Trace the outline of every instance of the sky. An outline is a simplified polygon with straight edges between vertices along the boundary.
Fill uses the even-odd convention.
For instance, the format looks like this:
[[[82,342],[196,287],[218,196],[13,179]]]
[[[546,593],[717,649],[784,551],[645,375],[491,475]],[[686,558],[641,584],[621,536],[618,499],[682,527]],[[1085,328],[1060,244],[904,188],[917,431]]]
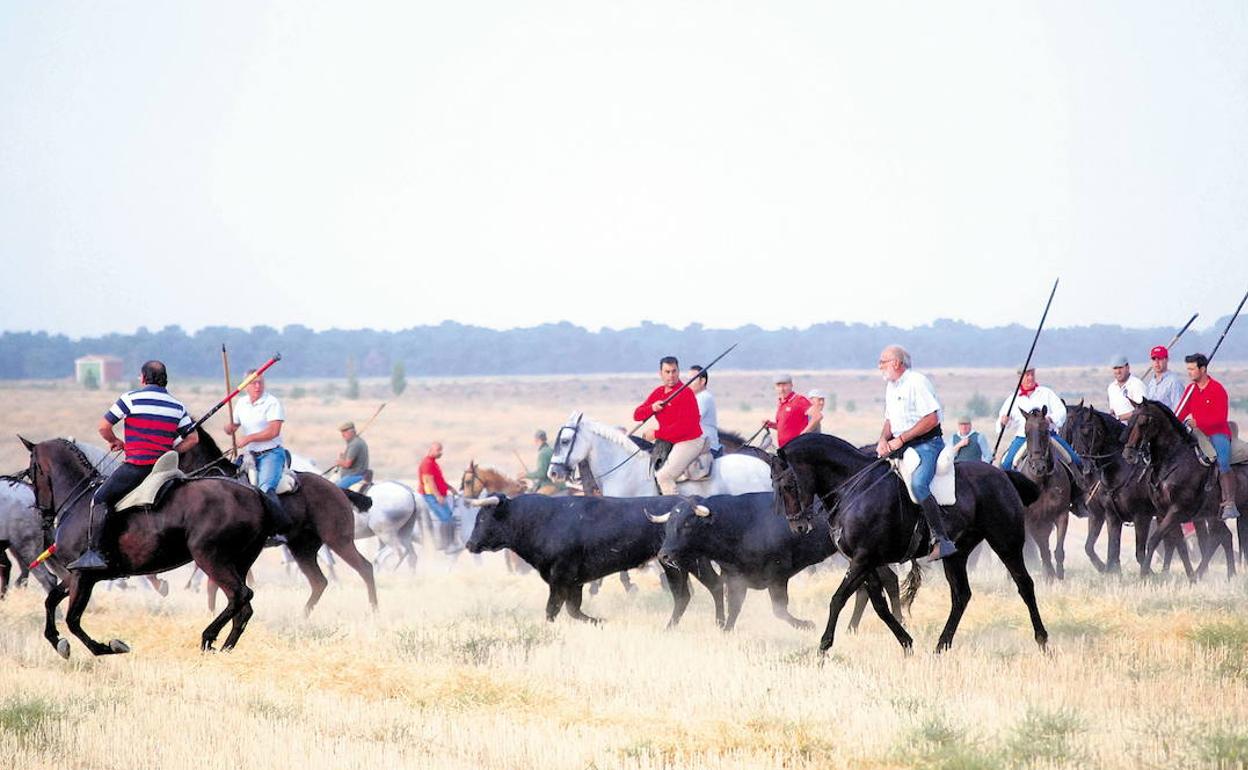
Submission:
[[[654,323],[778,327],[840,321],[915,326],[950,317],[982,325],[1035,324],[1053,279],[1062,279],[1049,324],[1179,325],[1197,311],[1200,329],[1232,311],[1248,286],[1248,6],[1242,2],[979,3],[642,1],[317,3],[248,1],[218,3],[3,3],[0,21],[0,330],[43,330],[80,336],[177,324],[191,331],[210,325],[398,329],[448,320],[500,329],[566,320],[592,329]]]

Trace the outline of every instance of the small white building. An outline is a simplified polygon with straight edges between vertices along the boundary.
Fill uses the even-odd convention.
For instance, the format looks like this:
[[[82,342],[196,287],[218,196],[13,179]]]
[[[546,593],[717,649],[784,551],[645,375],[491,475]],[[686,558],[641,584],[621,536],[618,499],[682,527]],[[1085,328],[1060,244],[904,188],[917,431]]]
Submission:
[[[75,379],[80,385],[85,384],[90,372],[94,374],[94,378],[99,387],[104,388],[123,382],[123,361],[119,357],[107,355],[86,355],[75,360]]]

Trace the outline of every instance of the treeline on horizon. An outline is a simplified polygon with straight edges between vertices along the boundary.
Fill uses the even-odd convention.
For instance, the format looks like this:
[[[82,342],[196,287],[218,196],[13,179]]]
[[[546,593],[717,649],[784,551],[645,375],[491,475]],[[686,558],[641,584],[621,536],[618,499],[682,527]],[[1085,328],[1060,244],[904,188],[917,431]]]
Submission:
[[[219,377],[221,344],[229,348],[232,369],[239,374],[280,351],[282,377],[343,377],[354,371],[360,377],[390,376],[400,362],[407,376],[607,373],[654,370],[661,355],[677,355],[685,365],[707,361],[735,342],[740,345],[721,365],[728,369],[870,369],[883,346],[897,342],[911,351],[916,368],[1019,366],[1026,354],[1035,330],[1018,325],[987,328],[944,319],[916,328],[831,322],[800,329],[765,330],[752,324],[733,329],[709,329],[696,324],[680,329],[645,321],[632,328],[593,332],[567,322],[501,331],[450,322],[398,331],[338,330],[315,331],[303,326],[237,328],[208,326],[190,335],[178,326],[77,339],[40,332],[5,332],[0,335],[0,379],[51,379],[73,377],[75,359],[89,353],[121,357],[126,373],[136,371],[145,359],[160,358],[180,377]],[[1106,365],[1113,353],[1124,352],[1140,372],[1147,366],[1150,347],[1170,341],[1175,328],[1125,328],[1114,324],[1047,329],[1040,340],[1034,361],[1041,366]],[[1201,331],[1190,330],[1172,353],[1172,360],[1197,351],[1209,353],[1230,316]],[[1248,330],[1232,329],[1218,354],[1221,362],[1248,360]]]

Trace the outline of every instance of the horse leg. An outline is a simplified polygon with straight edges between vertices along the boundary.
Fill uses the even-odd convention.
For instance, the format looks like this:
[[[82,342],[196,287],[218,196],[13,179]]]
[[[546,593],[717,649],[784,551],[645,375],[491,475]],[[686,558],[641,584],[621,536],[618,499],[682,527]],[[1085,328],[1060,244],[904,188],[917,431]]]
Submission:
[[[836,625],[839,615],[850,596],[854,594],[865,580],[869,568],[864,560],[856,557],[850,564],[845,576],[830,600],[828,622],[818,648],[820,655],[824,655],[833,645]]]
[[[1027,526],[1027,532],[1031,539],[1036,545],[1039,551],[1046,581],[1051,582],[1056,576],[1049,544],[1049,536],[1052,530],[1052,522],[1045,522],[1040,524]]]
[[[68,640],[60,636],[56,626],[55,616],[56,608],[68,595],[68,590],[64,581],[58,581],[50,587],[45,598],[45,627],[44,634],[45,638],[63,658],[68,659],[70,652],[70,646]]]
[[[1223,521],[1215,519],[1208,522],[1210,560],[1220,550],[1224,551],[1227,564],[1227,574],[1228,580],[1235,576],[1235,559],[1232,534],[1227,524]]]
[[[1243,564],[1248,565],[1248,517],[1241,515],[1236,521],[1236,527],[1239,540],[1240,555],[1240,559]]]
[[[232,650],[236,645],[253,613],[253,609],[251,605],[251,600],[254,596],[254,591],[245,585],[239,587],[238,609],[232,617],[231,630],[221,648],[224,651]]]
[[[7,541],[0,540],[0,599],[4,599],[7,592],[10,576],[12,564],[8,557],[7,552],[9,545]]]
[[[1058,515],[1055,528],[1055,547],[1054,551],[1056,575],[1059,580],[1064,580],[1065,542],[1068,530],[1070,514],[1069,511],[1064,511]]]
[[[865,587],[860,587],[855,593],[854,598],[854,605],[847,628],[847,632],[856,634],[867,605],[869,601],[869,593]]]
[[[936,652],[940,653],[951,648],[954,635],[972,595],[963,554],[960,552],[941,561],[950,590],[951,602],[951,610],[944,628],[938,640]]]
[[[81,626],[81,619],[89,600],[97,579],[89,574],[79,574],[78,578],[74,581],[69,593],[69,604],[66,611],[66,622],[69,629],[93,654],[97,656],[129,651],[128,647],[116,640],[109,644],[99,642],[90,637]]]
[[[716,623],[722,628],[725,623],[725,611],[724,582],[715,570],[713,565],[709,559],[699,558],[694,564],[692,572],[697,579],[706,587],[711,594],[715,607]]]
[[[296,542],[288,545],[297,565],[310,584],[311,593],[304,607],[304,618],[308,617],[326,589],[328,582],[321,570],[316,555],[319,545],[315,540],[300,539]]]
[[[903,608],[900,593],[900,583],[897,573],[890,567],[885,566],[877,569],[875,573],[879,576],[892,608],[892,613],[899,623],[904,627]],[[973,554],[978,552],[978,548],[973,548],[969,551]],[[917,569],[917,566],[912,566],[912,569]]]
[[[1107,552],[1105,567],[1106,573],[1117,574],[1121,573],[1121,550],[1123,523],[1115,514],[1105,517],[1108,535]]]
[[[353,540],[348,539],[340,543],[330,543],[329,548],[358,573],[366,585],[370,606],[375,611],[378,607],[378,601],[374,574],[372,566],[356,548]]]
[[[1146,513],[1138,513],[1133,517],[1136,556],[1141,578],[1152,576],[1151,561],[1151,553],[1148,548],[1148,541],[1151,536],[1153,517]]]
[[[566,606],[569,615],[573,618],[577,620],[595,625],[600,625],[603,621],[599,618],[590,616],[584,613],[581,609],[583,584],[578,583],[565,587]]]
[[[890,611],[882,590],[883,584],[878,570],[867,570],[866,575],[866,585],[873,608],[878,616],[892,632],[904,651],[908,654],[913,650],[913,640],[894,614]],[[961,560],[963,572],[965,573],[965,566],[966,556],[965,552],[960,552],[952,557]]]
[[[633,593],[638,590],[636,585],[632,583],[628,570],[625,570],[618,573],[619,579],[626,593]]]
[[[747,594],[747,585],[740,575],[729,575],[724,578],[725,587],[724,591],[727,608],[727,615],[722,627],[725,632],[733,630]]]
[[[1034,589],[1034,582],[1027,570],[1021,546],[1011,548],[1004,544],[998,544],[990,540],[989,544],[1000,558],[1016,585],[1019,594],[1027,607],[1033,628],[1034,637],[1041,650],[1046,650],[1048,635],[1039,612]]]
[[[1084,549],[1088,559],[1099,574],[1106,572],[1106,563],[1102,561],[1096,552],[1096,543],[1105,524],[1105,516],[1094,512],[1090,511],[1087,520],[1087,532]]]
[[[1215,542],[1216,536],[1212,535],[1209,522],[1202,520],[1194,520],[1193,522],[1200,555],[1200,560],[1195,572],[1196,579],[1202,579],[1216,551]]]
[[[597,595],[602,585],[603,580],[600,578],[590,582],[589,587],[589,592],[591,596]],[[511,569],[509,564],[509,571],[513,574],[515,574],[515,570]]]
[[[206,596],[209,612],[216,612],[216,600],[219,587],[215,580],[206,576]]]
[[[204,629],[201,634],[201,652],[214,651],[214,643],[225,624],[235,618],[240,611],[245,601],[249,604],[250,590],[244,585],[242,575],[234,565],[215,562],[203,554],[198,554],[196,560],[208,579],[222,590],[228,600],[226,606]],[[236,627],[227,638],[227,642],[231,640],[237,642]]]

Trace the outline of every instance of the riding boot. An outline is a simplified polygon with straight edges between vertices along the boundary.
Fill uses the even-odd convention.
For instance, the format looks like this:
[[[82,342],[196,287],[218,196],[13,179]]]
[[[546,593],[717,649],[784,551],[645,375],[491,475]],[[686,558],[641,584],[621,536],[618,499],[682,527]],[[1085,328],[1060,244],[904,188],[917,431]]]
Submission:
[[[456,527],[456,523],[453,519],[449,521],[441,522],[443,547],[444,554],[452,555],[464,549],[458,541]]]
[[[263,492],[276,534],[270,536],[266,542],[266,547],[288,544],[286,535],[293,528],[293,521],[285,510],[284,505],[274,490]]]
[[[1222,496],[1221,511],[1221,518],[1225,520],[1236,519],[1240,515],[1236,505],[1237,487],[1235,471],[1233,469],[1229,472],[1220,474],[1219,481]]]
[[[96,571],[108,569],[108,565],[100,549],[102,533],[108,516],[111,511],[111,506],[102,503],[98,507],[99,511],[98,520],[96,514],[97,507],[93,502],[89,515],[87,550],[81,554],[79,558],[67,565],[68,570],[81,571]]]
[[[930,561],[942,559],[957,553],[956,545],[947,536],[943,520],[943,513],[934,496],[930,494],[919,503],[932,536],[933,548],[926,560]]]

